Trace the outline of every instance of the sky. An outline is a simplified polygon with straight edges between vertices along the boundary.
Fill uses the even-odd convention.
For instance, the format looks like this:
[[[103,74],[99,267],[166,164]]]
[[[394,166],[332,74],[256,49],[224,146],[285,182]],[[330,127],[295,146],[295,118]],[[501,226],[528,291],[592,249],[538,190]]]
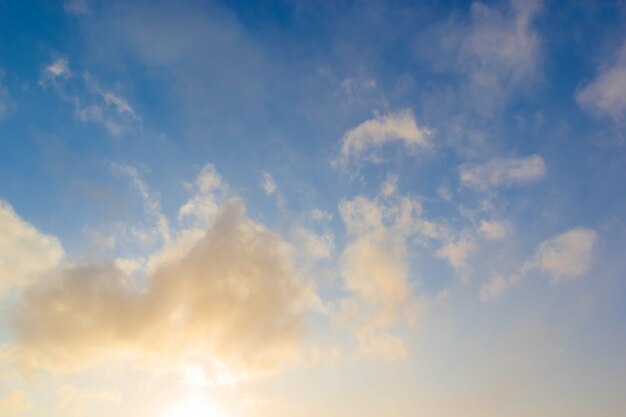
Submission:
[[[153,417],[374,417],[392,415],[399,417],[619,417],[626,414],[626,187],[626,4],[622,1],[553,0],[471,1],[194,1],[0,0],[0,415],[32,417],[140,416]]]

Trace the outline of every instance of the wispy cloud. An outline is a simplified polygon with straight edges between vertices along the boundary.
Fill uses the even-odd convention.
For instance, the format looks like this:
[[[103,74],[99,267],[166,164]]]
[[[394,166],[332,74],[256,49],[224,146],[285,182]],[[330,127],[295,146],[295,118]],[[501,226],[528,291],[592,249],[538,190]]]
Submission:
[[[594,230],[586,228],[575,228],[562,234],[556,236],[541,243],[538,248],[533,258],[526,263],[522,269],[525,273],[536,268],[549,274],[552,282],[555,283],[579,277],[585,274],[590,269],[593,259],[593,248],[598,238],[597,234]]]
[[[140,178],[136,168],[128,165],[113,164],[112,167],[113,171],[120,174],[128,176],[139,193],[143,201],[145,213],[151,216],[155,219],[155,228],[164,243],[168,243],[170,240],[170,230],[168,218],[163,213],[161,207],[160,199],[159,195],[151,192],[150,191],[147,184]]]
[[[536,182],[540,180],[545,176],[547,169],[546,165],[542,157],[538,155],[532,155],[524,158],[493,158],[484,163],[479,165],[473,164],[464,164],[460,166],[459,171],[460,181],[464,186],[483,191],[500,187],[507,187],[515,185]]]
[[[541,37],[533,22],[543,7],[540,1],[513,1],[506,5],[491,6],[481,2],[473,2],[467,21],[454,17],[430,28],[419,36],[416,46],[416,54],[431,62],[436,68],[458,73],[461,77],[460,94],[466,98],[469,109],[473,114],[490,115],[499,106],[509,101],[513,93],[539,77],[539,66],[541,59]]]
[[[58,58],[42,69],[39,83],[43,88],[51,87],[62,100],[72,103],[74,107],[74,116],[78,121],[102,124],[112,136],[120,136],[135,127],[141,122],[141,118],[124,97],[101,86],[94,76],[86,72],[83,77],[75,77],[66,58]],[[67,86],[70,81],[74,81],[79,88],[73,91]]]
[[[626,40],[618,51],[617,56],[611,64],[599,70],[596,78],[583,89],[577,93],[576,98],[577,102],[584,108],[599,115],[609,116],[617,121],[623,121],[626,116]]]
[[[12,390],[0,399],[0,410],[3,414],[11,416],[12,415],[16,415],[24,413],[32,408],[32,402],[31,395],[25,391],[19,390]]]
[[[345,166],[352,160],[366,160],[370,162],[380,162],[379,150],[384,144],[392,142],[400,142],[409,149],[420,148],[430,148],[432,144],[429,138],[433,133],[431,129],[423,127],[419,127],[412,112],[408,109],[377,116],[362,123],[344,134],[341,140],[341,149],[335,163],[341,166]]]
[[[548,239],[539,244],[534,253],[521,267],[517,272],[507,277],[500,274],[494,273],[489,281],[483,284],[480,291],[480,299],[484,302],[491,301],[498,298],[503,293],[512,287],[519,284],[530,274],[534,271],[544,272],[549,276],[552,284],[558,284],[562,282],[584,276],[590,269],[594,260],[594,250],[599,236],[593,229],[578,227]]]
[[[6,112],[9,106],[10,97],[7,89],[2,83],[4,76],[4,72],[0,67],[0,121],[4,118]]]

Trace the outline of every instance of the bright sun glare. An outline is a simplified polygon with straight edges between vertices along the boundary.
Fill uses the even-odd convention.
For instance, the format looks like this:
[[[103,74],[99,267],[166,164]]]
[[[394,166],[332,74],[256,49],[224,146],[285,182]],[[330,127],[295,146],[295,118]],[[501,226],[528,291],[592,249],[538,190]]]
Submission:
[[[193,395],[182,399],[169,408],[163,417],[228,417],[207,399],[198,395]]]

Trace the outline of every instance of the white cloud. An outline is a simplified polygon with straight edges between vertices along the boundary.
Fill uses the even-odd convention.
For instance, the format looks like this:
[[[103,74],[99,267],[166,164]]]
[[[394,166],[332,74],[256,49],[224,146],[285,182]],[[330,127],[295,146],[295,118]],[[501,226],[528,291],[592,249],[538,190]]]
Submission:
[[[540,0],[512,0],[508,6],[500,4],[494,7],[481,2],[475,2],[471,5],[468,22],[458,19],[456,15],[446,21],[427,30],[418,39],[416,53],[430,61],[435,67],[457,73],[462,76],[459,93],[466,99],[471,111],[486,115],[490,114],[508,100],[518,90],[539,78],[538,69],[541,56],[541,38],[533,23],[542,8]]]
[[[0,410],[3,414],[10,415],[20,414],[30,410],[32,406],[32,402],[30,394],[24,391],[18,390],[13,390],[0,399]]]
[[[316,208],[310,211],[308,216],[311,220],[316,222],[327,223],[331,221],[333,217],[332,214],[318,208]]]
[[[546,165],[542,157],[538,155],[531,155],[524,158],[493,158],[481,165],[466,164],[460,165],[459,172],[461,182],[464,186],[480,190],[486,190],[499,187],[506,187],[518,184],[523,184],[537,182],[545,176],[547,170]]]
[[[362,196],[340,202],[339,211],[348,231],[348,242],[343,251],[340,261],[341,276],[350,295],[341,301],[338,322],[348,326],[354,333],[359,346],[359,353],[366,357],[391,359],[406,355],[406,348],[401,337],[390,331],[401,324],[411,321],[420,307],[413,294],[408,253],[410,244],[421,238],[432,238],[431,233],[439,237],[437,227],[421,218],[422,208],[419,202],[409,197],[400,195],[395,190],[390,194],[384,191],[389,187],[383,186],[380,195],[373,199]],[[433,231],[424,224],[434,226]]]
[[[5,292],[13,288],[23,287],[31,283],[42,273],[58,265],[64,254],[63,248],[56,237],[44,234],[18,216],[9,204],[0,200],[0,297]]]
[[[297,227],[292,231],[294,243],[302,252],[306,256],[314,260],[318,260],[328,258],[332,253],[334,249],[334,235],[329,231],[319,234],[303,227]]]
[[[482,285],[480,292],[480,297],[481,301],[486,302],[496,299],[508,288],[510,284],[502,275],[498,274],[493,274],[490,280],[486,283]]]
[[[274,179],[270,173],[266,171],[265,170],[262,174],[263,179],[262,180],[261,186],[267,195],[271,195],[277,191],[277,187],[276,183]]]
[[[57,95],[64,101],[72,103],[74,110],[74,115],[77,120],[84,122],[98,123],[104,126],[111,135],[118,136],[126,132],[141,122],[141,118],[124,97],[102,87],[94,77],[87,73],[81,78],[83,90],[79,93],[69,92],[66,86],[67,82],[73,76],[66,58],[58,58],[42,69],[42,74],[39,83],[42,87],[52,86]]]
[[[609,116],[618,121],[622,121],[626,115],[626,40],[622,45],[616,59],[612,64],[600,70],[595,80],[594,80],[576,95],[577,102],[584,108],[594,113],[601,115]]]
[[[468,231],[463,231],[456,240],[450,241],[440,248],[436,253],[437,257],[446,259],[451,266],[456,270],[459,277],[462,281],[467,282],[470,280],[471,268],[469,261],[470,257],[477,249],[477,245],[474,236]]]
[[[63,58],[57,58],[51,63],[43,69],[42,74],[42,78],[39,83],[44,83],[51,80],[53,81],[58,78],[64,79],[68,79],[72,76],[67,59]]]
[[[575,228],[556,236],[541,243],[538,248],[533,258],[523,266],[522,271],[527,272],[534,269],[538,269],[549,274],[553,283],[580,277],[589,271],[593,260],[593,249],[598,237],[594,230],[586,228]]]
[[[303,315],[315,300],[311,285],[296,279],[293,266],[293,248],[278,236],[247,218],[241,200],[231,200],[224,204],[212,225],[181,250],[176,247],[149,271],[145,287],[135,290],[127,287],[128,277],[112,263],[75,265],[56,270],[28,290],[9,318],[15,342],[15,356],[22,367],[64,371],[81,369],[111,360],[126,359],[149,368],[152,363],[160,371],[194,363],[210,366],[214,362],[219,363],[235,375],[246,375],[277,370],[297,361],[305,331]]]
[[[432,146],[428,138],[433,134],[430,129],[418,126],[413,114],[409,109],[395,112],[377,116],[362,123],[357,127],[346,132],[341,139],[341,148],[340,153],[335,163],[344,166],[352,159],[366,159],[372,162],[378,162],[380,158],[377,152],[384,143],[399,142],[410,148],[418,147],[427,148]]]
[[[130,177],[133,184],[139,192],[144,204],[145,213],[155,218],[155,229],[165,244],[170,241],[170,237],[169,222],[167,218],[162,212],[159,194],[151,193],[147,185],[140,177],[136,169],[132,166],[116,164],[112,164],[113,171]]]
[[[216,194],[224,189],[224,185],[221,177],[217,172],[214,165],[208,163],[202,169],[195,182],[195,192],[189,200],[180,208],[178,216],[179,221],[189,221],[196,227],[207,227],[215,218],[219,210],[217,198]]]
[[[484,220],[481,220],[479,231],[486,239],[493,240],[500,240],[504,238],[512,232],[513,228],[512,223],[505,221],[493,221],[489,222]]]

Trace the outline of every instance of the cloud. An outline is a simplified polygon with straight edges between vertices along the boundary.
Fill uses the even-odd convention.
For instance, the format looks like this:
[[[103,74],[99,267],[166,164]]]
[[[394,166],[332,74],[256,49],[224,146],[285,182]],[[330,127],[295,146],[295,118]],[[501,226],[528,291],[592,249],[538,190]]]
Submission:
[[[28,289],[9,317],[10,328],[16,341],[16,357],[21,367],[68,371],[97,365],[110,360],[127,358],[138,364],[159,364],[166,367],[188,363],[221,363],[236,375],[244,375],[276,370],[293,363],[297,358],[305,332],[303,316],[314,298],[312,287],[294,277],[292,248],[277,235],[248,219],[242,202],[235,199],[224,204],[213,224],[185,249],[164,257],[150,270],[145,287],[139,289],[128,287],[129,278],[113,263],[95,264],[86,263],[58,269]]]
[[[43,85],[47,82],[53,82],[58,78],[67,80],[72,76],[67,59],[63,58],[57,58],[51,63],[45,67],[42,71],[42,77],[39,83]]]
[[[137,171],[134,167],[128,165],[112,164],[113,171],[120,174],[129,176],[133,184],[138,191],[144,203],[144,211],[155,219],[155,229],[165,244],[168,243],[170,239],[170,234],[169,221],[163,213],[161,207],[160,198],[158,194],[151,193],[147,185],[140,177]]]
[[[202,169],[195,182],[193,187],[195,192],[191,197],[179,210],[178,219],[182,222],[189,222],[195,227],[207,227],[215,219],[219,209],[216,193],[224,190],[225,187],[221,177],[217,172],[213,164],[207,164]]]
[[[487,302],[496,299],[509,287],[510,283],[506,278],[499,274],[493,274],[490,280],[486,283],[482,285],[480,292],[480,298],[482,302]]]
[[[271,195],[277,191],[277,186],[275,181],[271,174],[268,172],[264,171],[262,174],[263,180],[261,184],[261,186],[267,195]]]
[[[487,239],[492,240],[500,240],[504,238],[512,232],[513,227],[511,223],[506,221],[494,221],[490,222],[483,220],[481,220],[480,226],[478,231]]]
[[[582,90],[577,93],[576,97],[577,103],[587,110],[599,115],[609,116],[617,121],[622,121],[626,115],[626,40],[622,45],[615,60],[611,65],[599,70],[596,78]]]
[[[0,120],[3,118],[9,106],[9,101],[10,99],[8,91],[2,84],[1,82],[4,76],[4,72],[1,68],[0,71]]]
[[[304,255],[313,260],[318,260],[328,258],[332,253],[335,247],[334,240],[334,234],[328,231],[320,234],[301,226],[295,228],[292,232],[294,243]]]
[[[591,266],[593,259],[593,249],[598,237],[594,230],[586,228],[575,228],[556,236],[541,243],[537,249],[533,258],[523,265],[522,270],[524,273],[536,269],[543,271],[549,274],[553,283],[557,283],[579,277],[588,272]]]
[[[112,136],[119,136],[128,131],[141,122],[141,118],[124,97],[119,94],[103,88],[93,76],[86,72],[83,77],[74,78],[68,60],[64,58],[57,58],[42,69],[39,83],[43,88],[51,86],[55,92],[62,100],[73,104],[75,118],[80,121],[102,124]],[[72,79],[82,87],[81,93],[69,92],[66,85]]]
[[[511,97],[513,92],[538,78],[538,70],[541,54],[541,37],[532,23],[542,8],[541,1],[512,0],[507,7],[492,7],[481,2],[474,2],[470,8],[470,13],[467,21],[457,19],[458,15],[425,31],[418,39],[416,53],[432,63],[433,67],[461,74],[460,93],[467,98],[472,111],[488,116]]]
[[[32,405],[32,401],[30,395],[26,392],[19,390],[13,390],[0,399],[0,410],[4,414],[8,415],[19,414],[23,413],[31,409]]]
[[[463,231],[456,240],[450,241],[443,246],[436,252],[436,256],[447,260],[450,265],[456,270],[459,277],[462,281],[467,282],[470,280],[471,268],[469,263],[469,259],[472,254],[476,252],[478,246],[477,245],[474,236],[468,231]]]
[[[11,289],[23,287],[36,280],[41,273],[45,272],[58,265],[63,257],[64,250],[56,237],[42,233],[33,226],[19,217],[9,204],[0,200],[0,296]]]
[[[483,164],[478,165],[470,164],[464,164],[460,166],[459,173],[461,182],[464,186],[483,191],[494,188],[537,182],[545,176],[547,170],[546,165],[542,157],[538,155],[531,155],[524,158],[494,158],[489,160]]]
[[[431,238],[440,236],[437,226],[421,218],[422,208],[418,200],[398,194],[396,189],[390,192],[386,181],[381,190],[381,194],[373,199],[361,196],[341,201],[339,208],[340,215],[347,228],[348,240],[340,259],[340,272],[349,295],[341,300],[338,322],[348,326],[354,333],[359,346],[359,354],[372,358],[393,359],[404,356],[406,352],[403,339],[394,333],[398,325],[412,321],[420,307],[413,294],[408,253],[411,243],[422,237]]]
[[[63,7],[66,13],[76,15],[83,15],[91,13],[88,0],[65,0],[63,3]]]
[[[58,408],[67,412],[69,411],[72,415],[84,415],[84,410],[86,406],[104,402],[113,403],[118,403],[121,399],[121,394],[117,392],[100,389],[93,389],[81,388],[71,385],[63,385],[56,391],[59,397]]]
[[[432,146],[428,138],[433,134],[430,129],[418,126],[413,114],[409,109],[377,116],[362,123],[357,127],[346,132],[341,139],[341,148],[340,153],[335,163],[345,167],[351,159],[364,159],[377,163],[380,159],[376,151],[383,145],[390,142],[400,142],[409,148],[419,147],[428,148]]]
[[[547,273],[550,277],[551,282],[555,284],[568,280],[580,277],[588,272],[593,262],[593,249],[598,238],[597,233],[590,228],[575,228],[544,241],[537,248],[534,255],[520,267],[518,272],[507,278],[499,274],[493,274],[490,280],[482,285],[480,292],[480,299],[484,302],[492,301],[498,298],[511,287],[516,285],[530,273],[534,270],[539,270]]]

